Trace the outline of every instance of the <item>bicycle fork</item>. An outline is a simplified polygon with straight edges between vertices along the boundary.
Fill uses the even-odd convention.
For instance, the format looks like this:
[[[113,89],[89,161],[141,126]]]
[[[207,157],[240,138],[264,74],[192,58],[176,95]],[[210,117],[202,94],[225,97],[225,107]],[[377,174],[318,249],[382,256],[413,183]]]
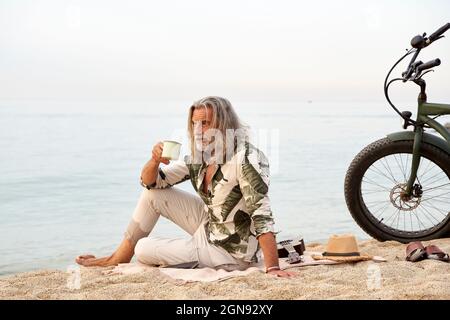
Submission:
[[[420,163],[421,158],[420,153],[420,149],[422,141],[423,133],[423,128],[419,126],[418,125],[415,129],[415,133],[413,147],[412,163],[411,168],[411,172],[408,180],[406,184],[406,187],[404,196],[410,197],[412,195],[414,188],[414,183],[417,177],[417,174]]]
[[[414,132],[415,132],[414,138],[411,171],[409,178],[406,184],[406,187],[404,195],[405,198],[409,198],[412,196],[414,189],[414,183],[417,177],[417,174],[420,163],[421,158],[420,153],[420,149],[422,142],[423,135],[424,129],[422,126],[415,126]],[[426,86],[426,82],[420,78],[413,82],[420,86],[420,92],[418,98],[418,121],[420,117],[420,108],[421,104],[427,102]],[[420,194],[416,194],[417,197]],[[421,189],[419,192],[421,193]]]

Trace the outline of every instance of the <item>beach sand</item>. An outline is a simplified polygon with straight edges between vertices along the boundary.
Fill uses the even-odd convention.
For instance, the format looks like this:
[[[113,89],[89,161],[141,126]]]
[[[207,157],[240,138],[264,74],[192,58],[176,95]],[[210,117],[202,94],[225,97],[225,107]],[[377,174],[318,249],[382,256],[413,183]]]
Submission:
[[[70,276],[67,272],[55,270],[44,270],[17,274],[0,278],[0,299],[450,299],[450,263],[429,260],[413,263],[405,261],[405,245],[395,242],[380,242],[369,240],[360,243],[360,251],[384,257],[388,262],[377,263],[371,262],[359,262],[355,264],[323,265],[289,269],[297,273],[296,279],[283,279],[256,272],[248,276],[229,279],[221,282],[209,283],[190,283],[180,284],[160,274],[157,269],[131,275],[103,275],[104,268],[81,268],[81,289],[72,289],[67,284]],[[446,252],[450,252],[450,239],[441,239],[422,243],[437,245]],[[321,244],[311,243],[306,248],[312,251],[321,251],[325,247]]]

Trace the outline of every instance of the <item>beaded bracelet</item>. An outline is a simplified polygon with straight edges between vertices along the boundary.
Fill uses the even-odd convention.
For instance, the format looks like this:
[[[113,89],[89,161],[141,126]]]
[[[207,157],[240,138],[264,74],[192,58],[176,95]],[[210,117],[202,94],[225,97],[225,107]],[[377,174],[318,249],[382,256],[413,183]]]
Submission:
[[[266,273],[270,272],[272,270],[280,270],[280,267],[278,266],[274,266],[266,268]]]

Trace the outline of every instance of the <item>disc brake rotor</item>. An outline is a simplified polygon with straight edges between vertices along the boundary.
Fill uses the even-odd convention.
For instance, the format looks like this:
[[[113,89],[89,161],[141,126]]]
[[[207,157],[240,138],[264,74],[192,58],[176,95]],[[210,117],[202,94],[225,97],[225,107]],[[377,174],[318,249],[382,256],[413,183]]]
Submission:
[[[406,197],[405,198],[406,184],[397,184],[397,185],[393,187],[390,193],[390,200],[394,207],[402,211],[411,211],[415,209],[419,206],[421,199],[421,197],[410,196]]]

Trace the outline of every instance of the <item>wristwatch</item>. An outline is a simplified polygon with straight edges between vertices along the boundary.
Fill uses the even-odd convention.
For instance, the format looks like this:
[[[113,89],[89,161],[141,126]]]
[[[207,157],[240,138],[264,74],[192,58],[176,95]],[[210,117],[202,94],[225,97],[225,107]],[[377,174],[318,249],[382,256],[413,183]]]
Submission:
[[[140,178],[140,182],[141,186],[142,186],[147,189],[150,189],[156,185],[156,182],[150,185],[146,185],[143,181],[141,176]]]

